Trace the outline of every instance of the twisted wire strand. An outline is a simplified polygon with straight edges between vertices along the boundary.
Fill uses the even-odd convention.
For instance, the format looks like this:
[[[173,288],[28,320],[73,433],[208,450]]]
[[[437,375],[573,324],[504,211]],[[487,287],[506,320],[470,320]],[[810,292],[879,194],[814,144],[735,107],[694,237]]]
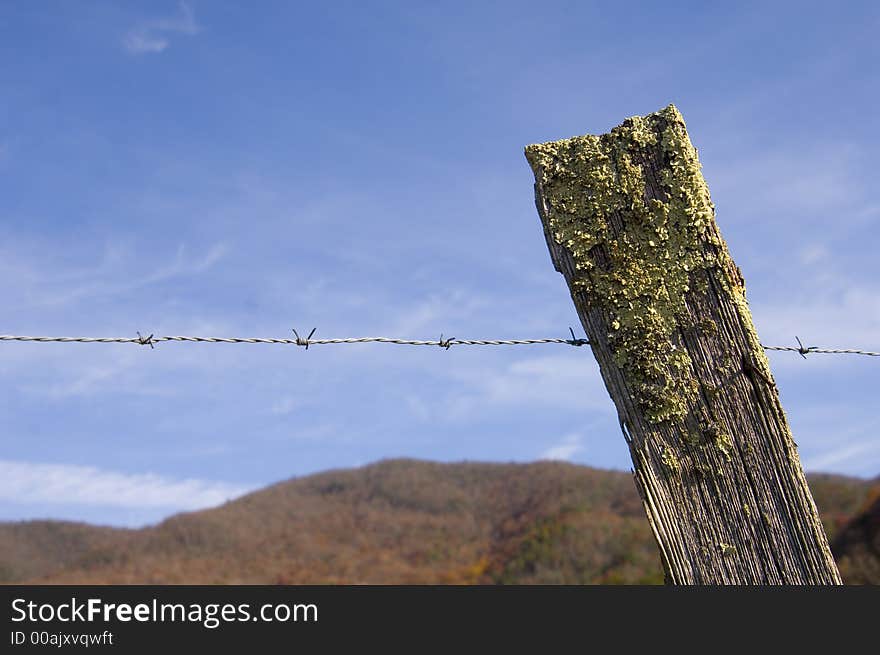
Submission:
[[[813,347],[771,346],[761,344],[765,350],[776,351],[796,352],[803,355],[815,353],[824,354],[852,354],[870,356],[880,356],[880,352],[869,351],[854,349],[829,349]]]
[[[326,339],[304,338],[266,338],[178,336],[122,337],[69,337],[0,335],[0,341],[58,342],[65,343],[131,343],[146,345],[169,341],[184,342],[220,343],[278,344],[299,345],[320,345],[354,343],[388,343],[402,345],[429,346],[464,345],[511,345],[554,344],[585,345],[589,343],[586,339],[564,339],[560,338],[503,340],[470,340],[466,339],[414,340],[384,337],[333,338]]]
[[[384,343],[402,345],[443,347],[447,349],[453,346],[503,346],[549,344],[564,344],[572,346],[581,346],[590,344],[588,340],[574,337],[570,339],[558,338],[530,339],[462,339],[452,338],[444,339],[441,334],[440,340],[415,340],[385,337],[323,338],[300,337],[297,333],[296,338],[256,338],[234,337],[176,336],[142,336],[138,333],[138,337],[89,337],[0,335],[0,341],[78,343],[131,343],[150,346],[162,342],[173,342],[273,344],[295,345],[300,346],[365,343]],[[809,354],[847,354],[880,357],[880,352],[855,349],[804,347],[799,340],[799,346],[785,346],[761,345],[765,350],[772,351],[794,352],[805,356]]]

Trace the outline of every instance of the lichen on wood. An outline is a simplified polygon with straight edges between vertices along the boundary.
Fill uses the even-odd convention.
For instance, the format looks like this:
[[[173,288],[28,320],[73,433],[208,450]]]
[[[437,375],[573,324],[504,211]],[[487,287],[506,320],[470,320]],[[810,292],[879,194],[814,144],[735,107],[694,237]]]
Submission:
[[[621,427],[632,454],[635,478],[671,582],[840,582],[806,481],[772,375],[751,318],[743,280],[715,223],[715,209],[681,113],[671,105],[654,114],[630,118],[606,134],[584,136],[528,146],[525,153],[535,175],[536,202],[554,265],[565,277],[607,388],[618,410]]]
[[[713,209],[696,154],[677,109],[671,105],[654,115],[631,118],[604,136],[589,135],[527,147],[526,155],[539,176],[547,205],[549,228],[554,239],[571,253],[579,275],[574,284],[602,304],[610,319],[609,344],[648,419],[656,422],[682,417],[687,413],[687,399],[697,392],[688,355],[676,341],[675,334],[686,312],[684,300],[700,269],[715,268],[732,288],[739,282],[728,278],[729,256],[717,237],[708,229],[713,219]],[[670,164],[662,169],[660,182],[666,198],[646,198],[645,170],[633,162],[632,152],[658,143]],[[613,235],[609,226],[611,212],[616,213],[623,228]],[[590,254],[600,250],[604,265]]]

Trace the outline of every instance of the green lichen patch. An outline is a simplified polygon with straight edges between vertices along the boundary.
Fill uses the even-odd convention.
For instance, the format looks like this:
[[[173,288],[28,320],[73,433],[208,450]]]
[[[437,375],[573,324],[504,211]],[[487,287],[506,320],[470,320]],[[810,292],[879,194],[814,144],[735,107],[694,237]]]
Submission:
[[[738,551],[735,545],[728,544],[721,542],[717,544],[717,546],[722,556],[729,556],[733,555]]]
[[[718,327],[716,322],[710,318],[703,318],[698,325],[699,328],[702,333],[707,336],[715,336],[718,331]]]
[[[682,438],[685,443],[693,448],[700,446],[703,442],[703,435],[701,430],[687,425],[686,427],[682,432]]]
[[[629,387],[648,420],[655,423],[684,417],[698,390],[689,355],[680,345],[677,332],[686,314],[685,297],[694,285],[706,283],[708,271],[728,269],[729,257],[714,225],[714,208],[700,170],[700,165],[680,113],[672,104],[657,113],[628,119],[604,136],[589,135],[526,147],[526,153],[546,203],[546,225],[553,238],[570,253],[576,271],[571,290],[584,291],[592,305],[599,307],[607,320],[609,345]]]
[[[667,446],[663,448],[661,455],[661,460],[665,467],[671,471],[678,472],[681,468],[680,463],[673,449],[672,449]]]
[[[732,437],[728,432],[721,430],[715,437],[713,441],[714,446],[719,450],[728,462],[732,459],[732,453],[734,449],[734,445]]]
[[[727,461],[731,460],[734,447],[734,443],[731,435],[722,426],[715,422],[703,422],[702,429],[706,442],[721,452],[724,457]]]

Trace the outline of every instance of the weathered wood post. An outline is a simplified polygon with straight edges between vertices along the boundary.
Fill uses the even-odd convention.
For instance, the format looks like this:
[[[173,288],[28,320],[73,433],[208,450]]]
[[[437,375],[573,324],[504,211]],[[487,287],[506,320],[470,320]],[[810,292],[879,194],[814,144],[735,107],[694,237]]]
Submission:
[[[672,104],[657,113],[628,119],[605,135],[580,137],[529,146],[524,151],[535,175],[536,203],[554,265],[564,276],[614,405],[634,463],[634,477],[660,550],[668,581],[674,584],[839,584],[841,580],[801,467],[797,451],[747,305],[742,275],[732,260],[714,219],[714,208],[683,119]]]

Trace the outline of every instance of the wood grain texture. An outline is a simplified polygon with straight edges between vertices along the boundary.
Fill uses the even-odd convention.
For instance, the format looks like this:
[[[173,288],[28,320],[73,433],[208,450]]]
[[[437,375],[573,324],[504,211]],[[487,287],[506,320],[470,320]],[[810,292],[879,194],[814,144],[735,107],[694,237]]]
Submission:
[[[681,114],[671,105],[657,113],[629,119],[606,135],[580,137],[526,147],[526,156],[535,175],[536,202],[553,263],[564,276],[619,418],[633,461],[635,481],[659,547],[668,582],[675,584],[841,584],[839,575],[800,464],[796,446],[745,299],[744,282],[717,227],[712,204]]]

